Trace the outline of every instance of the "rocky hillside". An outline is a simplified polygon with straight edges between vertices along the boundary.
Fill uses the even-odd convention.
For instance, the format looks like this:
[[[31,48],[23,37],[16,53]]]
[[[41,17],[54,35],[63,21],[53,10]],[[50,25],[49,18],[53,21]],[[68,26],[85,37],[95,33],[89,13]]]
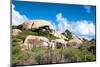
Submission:
[[[73,38],[73,37],[72,33],[68,30],[64,31],[66,32],[61,33],[55,30],[54,29],[52,25],[51,25],[49,21],[43,20],[30,20],[32,21],[27,21],[22,24],[18,26],[17,25],[17,29],[13,29],[12,31],[12,35],[18,35],[18,33],[22,32],[20,31],[30,30],[31,32],[35,32],[39,34],[37,35],[31,35],[30,34],[26,36],[25,41],[23,43],[25,42],[29,36],[31,36],[29,39],[27,40],[33,40],[34,40],[34,39],[34,37],[33,36],[39,36],[39,37],[44,36],[46,38],[50,37],[49,38],[55,37],[53,38],[55,39],[49,39],[50,42],[49,42],[48,41],[48,46],[49,44],[50,43],[52,42],[53,43],[52,41],[55,41],[57,39],[61,39],[61,41],[57,42],[60,43],[62,45],[68,46],[67,45],[68,42],[69,42],[73,43],[71,42],[76,42],[75,44],[75,45],[71,45],[72,47],[76,46],[75,47],[77,46],[78,49],[82,44],[82,41],[78,38]],[[62,44],[62,39],[64,43],[65,42],[67,43],[63,44],[65,43]],[[26,45],[25,46],[29,44],[22,44],[24,45],[22,46]],[[57,44],[52,45],[52,44],[50,45],[55,46]],[[32,36],[33,37],[33,38],[33,39],[31,38]],[[73,41],[68,41],[70,40],[71,40]],[[33,43],[30,44],[33,45]],[[78,42],[79,40],[79,43],[77,43]],[[29,41],[28,43],[30,43]],[[36,43],[38,43],[37,41]],[[31,48],[33,48],[32,46]],[[75,40],[76,39],[78,40]]]
[[[29,20],[31,21],[27,21],[20,25],[16,26],[12,26],[12,48],[13,60],[13,64],[22,64],[26,65],[31,64],[40,64],[55,63],[70,62],[87,61],[91,61],[95,60],[95,50],[96,52],[95,47],[96,49],[95,41],[94,39],[90,40],[90,41],[83,38],[78,37],[71,32],[70,32],[67,28],[65,32],[61,33],[55,30],[50,22],[45,20]],[[90,47],[92,43],[93,46],[94,44],[94,47]],[[75,53],[71,54],[70,54],[70,51]],[[31,57],[28,57],[27,53],[29,53],[29,56]],[[93,56],[91,56],[90,57],[90,52],[91,54],[92,55],[93,53]],[[85,56],[88,54],[87,59]],[[75,56],[76,54],[77,56],[77,57]],[[85,50],[86,52],[83,51]],[[32,54],[34,53],[35,55]],[[26,62],[25,60],[26,57]],[[75,51],[77,52],[74,52]],[[36,53],[38,54],[35,54]],[[20,58],[22,59],[19,59]],[[32,59],[34,60],[31,60]]]

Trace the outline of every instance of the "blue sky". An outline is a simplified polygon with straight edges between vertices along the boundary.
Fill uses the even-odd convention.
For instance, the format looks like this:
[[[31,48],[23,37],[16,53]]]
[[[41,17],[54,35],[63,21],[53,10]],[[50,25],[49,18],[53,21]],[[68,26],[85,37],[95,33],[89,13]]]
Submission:
[[[23,22],[20,22],[24,20],[33,20],[40,19],[47,20],[51,21],[51,23],[58,31],[63,32],[66,30],[64,29],[68,29],[75,34],[80,35],[78,36],[93,37],[94,39],[95,35],[95,31],[96,17],[95,19],[96,15],[96,7],[94,6],[77,5],[67,4],[52,4],[48,3],[30,2],[14,1],[12,5],[13,5],[12,8],[12,12],[13,14],[11,15],[17,15],[13,17],[15,17],[15,18],[11,18],[16,20],[13,21],[16,21],[11,23],[14,24],[12,23],[17,24],[19,24]],[[17,21],[16,19],[15,19],[16,17],[18,17]],[[20,17],[21,19],[21,21],[20,20],[19,22]],[[77,28],[80,27],[80,29]],[[75,28],[74,30],[72,29]],[[87,30],[88,29],[90,30]]]

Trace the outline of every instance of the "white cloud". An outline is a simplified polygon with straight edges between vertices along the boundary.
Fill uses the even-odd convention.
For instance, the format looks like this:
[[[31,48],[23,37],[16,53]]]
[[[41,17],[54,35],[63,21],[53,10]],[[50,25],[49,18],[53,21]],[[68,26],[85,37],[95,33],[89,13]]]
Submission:
[[[90,21],[83,20],[81,21],[77,21],[72,24],[73,28],[72,26],[72,29],[76,29],[71,31],[75,32],[77,31],[78,34],[87,35],[92,35],[90,36],[95,35],[95,25]]]
[[[92,21],[83,20],[79,21],[80,20],[76,21],[70,21],[66,18],[63,17],[61,13],[60,13],[56,15],[56,20],[58,23],[57,27],[58,31],[63,32],[67,29],[74,33],[75,34],[82,36],[86,36],[84,37],[88,36],[86,37],[92,36],[90,37],[95,36],[95,23],[94,25]]]
[[[84,8],[88,14],[89,13],[91,12],[91,7],[89,6],[84,6]]]
[[[12,4],[12,25],[17,25],[21,24],[25,21],[29,19],[24,15],[21,15],[19,12],[14,9],[15,7],[16,6]]]
[[[57,19],[56,20],[58,23],[57,29],[58,28],[57,30],[61,31],[59,32],[63,32],[67,29],[66,28],[68,29],[70,26],[70,24],[69,24],[67,19],[63,17],[61,13],[57,14],[56,17]]]

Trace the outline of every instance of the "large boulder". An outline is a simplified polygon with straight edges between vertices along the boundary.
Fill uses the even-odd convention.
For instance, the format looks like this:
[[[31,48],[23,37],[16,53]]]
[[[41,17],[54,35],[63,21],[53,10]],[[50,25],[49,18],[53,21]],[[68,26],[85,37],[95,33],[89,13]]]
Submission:
[[[44,26],[49,26],[50,29],[54,29],[50,21],[44,20],[29,20],[31,21],[27,21],[22,24],[23,25],[23,29],[27,29],[25,30],[29,29],[33,29],[31,30],[37,29]]]
[[[49,43],[49,42],[48,38],[41,36],[36,36],[28,35],[25,40],[23,44],[21,44],[22,49],[21,47],[22,50],[26,49],[30,49],[36,47],[48,47]]]
[[[22,32],[21,30],[17,29],[12,29],[12,35],[15,36]]]
[[[67,47],[80,48],[81,47],[83,43],[81,39],[75,38],[77,39],[72,39],[69,41],[68,42]]]
[[[50,46],[52,46],[52,49],[57,48],[61,48],[62,46],[66,47],[67,41],[66,41],[63,39],[54,39],[56,40],[52,40],[50,43]]]
[[[51,34],[57,38],[62,39],[67,39],[63,34],[57,31],[53,30]]]

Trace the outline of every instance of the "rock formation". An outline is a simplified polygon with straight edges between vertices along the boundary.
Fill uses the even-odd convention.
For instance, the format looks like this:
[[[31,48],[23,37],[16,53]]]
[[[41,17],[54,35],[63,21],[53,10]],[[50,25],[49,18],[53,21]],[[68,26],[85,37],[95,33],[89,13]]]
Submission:
[[[39,27],[48,26],[49,26],[50,29],[54,29],[50,21],[42,20],[29,20],[31,21],[27,21],[22,24],[24,30],[25,28],[26,30],[28,29],[35,30],[33,29],[38,29]]]
[[[56,38],[63,39],[67,39],[64,35],[57,31],[52,31],[51,35],[52,33]]]
[[[81,40],[77,38],[76,39],[72,39],[69,41],[68,42],[67,46],[70,47],[77,48],[81,47],[83,43],[82,40]]]
[[[52,40],[50,43],[50,44],[52,47],[52,49],[57,48],[61,48],[62,46],[66,47],[67,41],[66,41],[63,39],[54,39],[56,40]]]
[[[15,36],[22,32],[21,30],[17,29],[12,29],[12,35]]]
[[[18,26],[17,28],[22,28],[24,30],[29,30],[29,29],[33,32],[37,32],[37,30],[41,30],[43,34],[44,31],[49,31],[47,32],[51,34],[57,39],[54,39],[50,41],[49,41],[48,37],[47,39],[45,35],[45,37],[40,35],[38,36],[28,35],[25,39],[24,43],[22,44],[21,45],[22,49],[29,49],[35,47],[48,47],[48,45],[54,49],[55,48],[60,48],[61,46],[70,47],[77,48],[81,47],[82,43],[83,43],[81,39],[79,39],[76,35],[72,34],[69,30],[64,31],[66,32],[61,33],[55,30],[52,25],[51,22],[50,22],[46,20],[29,20],[31,21],[27,21],[23,23],[23,24]],[[17,29],[13,29],[12,31],[12,35],[15,35],[13,36],[20,34],[18,33],[23,32],[21,30]]]
[[[49,41],[46,37],[40,36],[36,36],[28,35],[25,40],[23,44],[21,44],[22,50],[26,49],[30,49],[36,47],[48,47],[49,43],[48,45]]]

